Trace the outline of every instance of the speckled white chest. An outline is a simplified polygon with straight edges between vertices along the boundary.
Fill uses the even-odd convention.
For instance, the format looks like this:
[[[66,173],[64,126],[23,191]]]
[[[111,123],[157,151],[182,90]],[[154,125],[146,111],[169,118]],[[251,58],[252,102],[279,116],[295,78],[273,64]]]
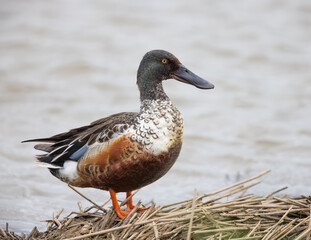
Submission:
[[[180,113],[174,105],[170,101],[150,100],[145,100],[142,105],[140,113],[135,120],[135,125],[129,129],[132,139],[144,145],[145,149],[153,154],[157,154],[164,151],[167,151],[177,137],[182,138],[183,120]]]

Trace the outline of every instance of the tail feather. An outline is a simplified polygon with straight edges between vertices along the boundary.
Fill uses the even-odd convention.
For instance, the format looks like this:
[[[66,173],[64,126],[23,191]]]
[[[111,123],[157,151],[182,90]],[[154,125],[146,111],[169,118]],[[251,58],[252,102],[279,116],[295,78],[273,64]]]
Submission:
[[[47,152],[51,152],[54,148],[53,149],[52,144],[38,144],[34,146],[35,149]]]
[[[39,138],[37,139],[31,139],[22,141],[22,143],[35,142],[49,142],[54,143],[55,141],[51,138]]]
[[[55,165],[48,162],[45,162],[39,159],[38,160],[38,156],[35,161],[35,164],[41,167],[43,167],[53,169],[59,169],[63,167],[61,166]]]

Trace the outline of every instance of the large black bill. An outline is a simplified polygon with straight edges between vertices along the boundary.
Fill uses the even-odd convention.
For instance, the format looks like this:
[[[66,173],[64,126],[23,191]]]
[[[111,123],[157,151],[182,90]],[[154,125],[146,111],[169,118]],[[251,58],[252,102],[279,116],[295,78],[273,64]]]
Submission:
[[[203,79],[192,72],[185,67],[185,66],[181,64],[180,63],[179,68],[176,72],[172,73],[172,78],[173,78],[179,81],[196,86],[197,88],[204,89],[213,89],[214,87],[214,85]]]

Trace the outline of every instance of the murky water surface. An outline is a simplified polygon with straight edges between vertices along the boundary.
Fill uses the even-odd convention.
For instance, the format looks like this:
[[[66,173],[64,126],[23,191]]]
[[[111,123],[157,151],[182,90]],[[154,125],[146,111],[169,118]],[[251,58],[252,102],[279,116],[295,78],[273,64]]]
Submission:
[[[136,84],[136,70],[144,53],[152,49],[165,49],[175,54],[189,69],[215,84],[215,90],[205,91],[172,80],[165,83],[165,90],[183,114],[185,121],[184,144],[179,159],[168,174],[155,183],[142,189],[134,200],[140,199],[145,203],[153,200],[158,204],[172,202],[191,196],[195,188],[201,193],[214,190],[267,169],[272,170],[261,185],[251,191],[257,194],[266,194],[284,186],[290,187],[284,193],[292,195],[311,194],[311,5],[309,0],[215,1],[210,0],[188,1],[101,1],[63,0],[49,1],[17,1],[1,0],[0,15],[0,120],[0,226],[8,222],[11,230],[28,233],[36,224],[42,231],[46,225],[41,220],[47,219],[64,207],[67,213],[78,208],[76,202],[80,200],[85,208],[89,204],[46,170],[34,165],[32,156],[36,153],[31,144],[20,144],[22,140],[53,135],[120,111],[137,111],[139,107],[139,96]],[[107,192],[91,189],[81,189],[82,192],[99,204],[108,198]]]

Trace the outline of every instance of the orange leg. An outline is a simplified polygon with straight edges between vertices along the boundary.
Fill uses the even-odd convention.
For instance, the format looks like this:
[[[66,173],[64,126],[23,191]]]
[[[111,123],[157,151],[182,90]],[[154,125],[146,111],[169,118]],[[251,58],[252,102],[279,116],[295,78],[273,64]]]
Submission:
[[[125,216],[129,215],[130,211],[122,211],[120,208],[119,204],[117,200],[115,191],[114,191],[111,189],[109,189],[110,194],[113,206],[115,211],[119,218],[123,219]]]
[[[130,199],[126,202],[127,206],[128,209],[131,210],[136,207],[133,205],[133,201],[131,196],[130,198],[131,194],[131,192],[126,192],[126,198],[128,198]]]
[[[131,210],[136,207],[133,205],[133,201],[131,196],[130,198],[131,194],[131,192],[126,192],[126,198],[128,198],[130,199],[126,202],[127,206],[128,209]],[[140,211],[146,210],[149,208],[143,207],[138,207],[137,210]]]

